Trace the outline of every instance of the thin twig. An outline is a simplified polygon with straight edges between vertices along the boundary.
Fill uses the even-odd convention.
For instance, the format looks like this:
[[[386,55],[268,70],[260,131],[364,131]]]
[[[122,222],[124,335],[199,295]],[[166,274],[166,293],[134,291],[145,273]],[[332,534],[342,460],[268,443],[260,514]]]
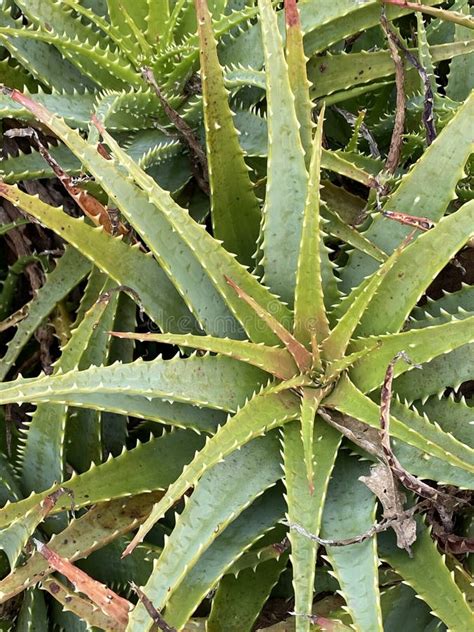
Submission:
[[[415,11],[419,11],[427,14],[433,17],[437,18],[463,26],[467,28],[474,29],[474,19],[470,16],[457,11],[451,11],[425,5],[420,3],[410,2],[406,0],[383,0],[384,4],[389,4]]]
[[[209,185],[207,157],[199,141],[195,135],[192,129],[180,115],[177,111],[173,109],[165,97],[157,82],[152,69],[144,66],[141,70],[143,78],[152,86],[161,104],[166,115],[170,121],[175,127],[182,139],[189,148],[191,155],[191,161],[194,175],[201,189],[209,196]]]
[[[417,368],[421,368],[420,366],[413,363],[404,351],[399,351],[389,364],[387,368],[381,391],[380,418],[380,432],[381,444],[384,455],[384,460],[398,480],[409,490],[414,492],[420,496],[428,499],[438,506],[443,505],[454,507],[456,505],[464,501],[453,496],[440,491],[423,482],[405,470],[393,452],[391,447],[390,438],[390,409],[392,397],[392,386],[394,374],[394,366],[399,359],[403,359]]]
[[[403,53],[409,63],[416,69],[422,80],[424,87],[424,106],[422,116],[423,125],[425,126],[427,144],[429,145],[436,139],[437,135],[434,118],[434,94],[430,79],[426,70],[415,55],[409,51],[394,31],[390,31],[393,42]]]
[[[399,41],[398,46],[404,53],[409,62],[418,72],[422,80],[424,87],[424,106],[422,116],[423,124],[425,128],[427,144],[430,145],[436,139],[437,135],[434,116],[434,95],[430,79],[426,70],[415,56]]]
[[[135,591],[146,610],[157,627],[164,632],[177,632],[176,629],[168,625],[162,616],[154,606],[151,601],[135,583],[131,582],[131,588]]]
[[[323,539],[308,531],[300,525],[295,523],[291,523],[287,521],[281,521],[281,523],[287,526],[292,530],[323,546],[343,547],[363,542],[371,538],[377,534],[385,531],[391,527],[393,523],[400,519],[403,516],[410,517],[417,511],[419,511],[419,505],[417,505],[403,512],[402,516],[397,516],[391,517],[373,525],[365,532],[356,536],[344,539]]]
[[[396,108],[394,125],[388,154],[385,165],[386,171],[393,174],[396,170],[400,160],[405,121],[406,103],[406,97],[404,85],[405,79],[405,74],[403,62],[399,54],[396,35],[391,29],[385,14],[383,7],[380,20],[383,31],[384,30],[392,59],[395,67],[396,97]]]

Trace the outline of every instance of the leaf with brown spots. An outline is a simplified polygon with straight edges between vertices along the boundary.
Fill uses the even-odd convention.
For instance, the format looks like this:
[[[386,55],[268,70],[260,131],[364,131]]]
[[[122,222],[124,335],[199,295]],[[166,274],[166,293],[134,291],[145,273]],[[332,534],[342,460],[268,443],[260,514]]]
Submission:
[[[54,569],[69,579],[72,583],[77,591],[84,594],[101,609],[103,613],[122,626],[126,626],[128,622],[128,614],[132,607],[131,603],[114,592],[101,583],[95,580],[78,568],[57,554],[45,544],[35,539],[35,544],[38,551],[48,562]]]

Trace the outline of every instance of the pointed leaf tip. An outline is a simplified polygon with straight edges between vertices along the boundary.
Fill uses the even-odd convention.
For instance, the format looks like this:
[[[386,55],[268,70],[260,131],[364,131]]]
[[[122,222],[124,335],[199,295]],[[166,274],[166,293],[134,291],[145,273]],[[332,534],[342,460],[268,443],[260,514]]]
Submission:
[[[296,0],[285,0],[285,18],[287,26],[289,27],[300,26],[300,21],[299,12],[297,7]]]
[[[237,295],[249,305],[261,319],[265,323],[270,327],[275,334],[285,346],[294,359],[296,364],[300,371],[304,372],[311,367],[313,358],[311,354],[280,322],[269,312],[260,305],[231,279],[224,275],[226,282],[236,291]]]

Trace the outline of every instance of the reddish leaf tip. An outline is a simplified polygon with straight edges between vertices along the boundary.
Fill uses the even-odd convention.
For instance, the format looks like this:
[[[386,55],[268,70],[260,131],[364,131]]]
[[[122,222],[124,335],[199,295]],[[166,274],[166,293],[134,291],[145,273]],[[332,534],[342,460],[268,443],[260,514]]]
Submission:
[[[95,113],[91,115],[91,120],[92,124],[96,127],[98,131],[102,134],[105,132],[105,128],[103,124],[100,120],[96,115]]]
[[[290,27],[299,26],[300,22],[299,16],[299,12],[297,6],[296,0],[285,0],[285,17],[287,26]]]
[[[138,541],[134,541],[137,539],[135,537],[127,546],[124,550],[121,556],[121,559],[123,559],[132,553],[135,548],[138,544]]]

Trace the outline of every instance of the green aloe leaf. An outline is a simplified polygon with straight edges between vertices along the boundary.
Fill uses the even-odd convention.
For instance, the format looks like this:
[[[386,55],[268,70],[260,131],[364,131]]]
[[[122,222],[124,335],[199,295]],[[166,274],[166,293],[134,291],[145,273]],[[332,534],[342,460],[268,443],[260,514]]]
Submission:
[[[127,339],[136,339],[144,341],[152,341],[176,345],[218,353],[255,366],[282,379],[288,379],[294,376],[297,370],[294,360],[287,350],[276,347],[268,347],[262,344],[257,344],[246,341],[238,341],[230,339],[214,338],[210,336],[202,336],[171,334],[129,334],[122,332],[113,332],[116,337]]]
[[[369,0],[361,4],[356,4],[351,0],[335,0],[323,5],[315,5],[314,1],[304,2],[299,7],[306,54],[310,56],[355,33],[363,32],[371,27],[380,25],[380,6],[378,0]],[[264,63],[264,55],[262,45],[262,36],[259,24],[254,24],[238,37],[227,42],[223,47],[223,62],[228,65],[237,60],[245,66],[260,68]],[[392,19],[411,13],[411,9],[395,6],[387,8],[388,19]],[[284,16],[279,14],[278,26],[282,34],[284,31]],[[424,4],[436,4],[436,0],[427,0]]]
[[[423,479],[434,480],[464,488],[472,488],[472,474],[452,465],[445,460],[428,455],[423,447],[416,448],[396,439],[392,439],[392,446],[397,457],[405,468],[411,473]],[[425,411],[422,416],[415,410],[410,408],[394,398],[391,405],[392,414],[409,427],[420,425],[420,417],[432,426],[439,427],[446,432],[451,434],[461,441],[462,437],[450,432],[449,423],[447,428],[445,423],[439,423],[437,417],[426,415]],[[468,447],[472,447],[472,431],[469,427],[471,438],[465,442]]]
[[[104,412],[101,417],[103,449],[106,454],[110,453],[116,456],[121,452],[126,442],[128,434],[128,421],[127,412],[123,414],[109,412]],[[113,323],[108,329],[116,329],[133,330],[136,325],[136,306],[129,296],[121,292],[117,297],[117,305],[115,311]],[[133,361],[134,353],[134,341],[123,341],[116,339],[112,339],[107,349],[107,360],[109,365],[119,362],[126,364]]]
[[[318,416],[314,426],[314,433],[312,458],[314,462],[314,476],[309,483],[305,460],[304,447],[298,422],[287,424],[283,431],[283,448],[285,479],[288,509],[287,518],[290,525],[291,561],[293,572],[293,583],[295,595],[295,610],[298,614],[295,624],[295,630],[302,632],[310,630],[310,620],[308,616],[311,612],[313,600],[317,544],[298,531],[298,526],[317,536],[321,527],[321,522],[328,486],[341,438],[338,432],[324,423]]]
[[[147,0],[148,10],[145,18],[146,26],[145,35],[150,43],[152,45],[160,42],[160,38],[167,33],[166,27],[170,12],[170,5],[169,0],[159,0],[155,2],[152,0]]]
[[[372,350],[357,361],[350,371],[351,380],[364,392],[369,392],[383,383],[386,368],[394,356],[401,351],[406,351],[413,363],[422,364],[474,341],[474,316],[461,320],[455,320],[439,325],[393,334],[358,339],[351,344],[351,351],[361,351],[369,347],[374,346]],[[394,375],[399,375],[409,370],[413,370],[414,366],[404,362],[400,362],[395,365]]]
[[[439,356],[423,365],[421,371],[410,372],[397,378],[394,382],[394,389],[402,399],[412,402],[419,399],[423,400],[432,395],[442,395],[448,387],[453,387],[456,391],[462,383],[471,379],[473,374],[472,361],[472,356],[474,349],[474,344],[470,343],[457,348],[450,352]]]
[[[284,514],[284,503],[281,492],[281,488],[277,486],[268,490],[239,515],[216,539],[187,574],[171,596],[166,606],[166,621],[178,628],[187,620],[200,602],[218,582],[217,595],[227,576],[222,577],[223,573],[227,572],[234,567],[236,558],[259,540]],[[285,555],[282,562],[286,563]]]
[[[472,64],[474,56],[472,52],[466,50],[465,54],[453,60],[450,65],[448,84],[446,90],[446,94],[454,100],[461,101],[468,97],[469,93],[474,87],[474,74],[472,70]],[[464,40],[470,40],[471,44],[474,39],[472,30],[456,24],[454,28],[454,35],[455,43]],[[472,15],[472,10],[467,1],[463,1],[456,9],[466,15]]]
[[[124,36],[116,26],[111,24],[101,13],[99,7],[91,7],[83,6],[76,0],[63,0],[63,4],[69,6],[77,13],[85,17],[87,20],[96,31],[102,31],[110,41],[115,43],[117,46],[130,61],[135,63],[138,61],[139,51],[135,40],[131,37]]]
[[[384,631],[389,632],[396,632],[402,627],[408,632],[417,632],[421,630],[428,632],[434,628],[427,627],[434,621],[429,608],[422,600],[418,599],[415,591],[405,584],[400,583],[386,589],[381,596],[384,619]]]
[[[323,60],[317,56],[312,57],[308,65],[308,76],[314,85],[311,91],[312,99],[320,98],[338,91],[351,89],[360,84],[370,86],[370,82],[379,80],[385,77],[393,75],[394,71],[394,66],[388,50],[379,50],[371,52],[366,51],[325,55]],[[437,45],[429,48],[429,52],[434,63],[447,59],[455,59],[459,56],[469,53],[472,47],[468,37],[464,37],[462,41]],[[411,54],[416,54],[416,49],[410,49]]]
[[[315,418],[321,397],[321,392],[315,389],[309,388],[304,388],[301,403],[301,438],[303,446],[304,463],[306,468],[308,485],[311,492],[315,490],[313,481],[314,475],[314,465],[313,461],[314,455],[314,430]]]
[[[65,393],[57,396],[53,394],[47,397],[47,401],[82,408],[100,411],[108,413],[114,413],[119,416],[130,416],[180,428],[189,429],[210,434],[214,433],[219,425],[225,422],[226,418],[225,413],[218,410],[173,402],[147,396],[137,396],[123,394],[120,389],[107,393],[96,393],[92,392],[78,393]]]
[[[212,544],[221,532],[225,533],[227,526],[258,496],[268,487],[274,484],[281,474],[278,452],[278,438],[273,434],[247,444],[239,451],[226,457],[223,461],[203,476],[181,514],[176,519],[176,524],[145,587],[144,591],[158,609],[163,609],[173,592],[170,588],[170,579],[174,587],[178,587],[203,554]],[[144,606],[137,606],[130,618],[129,627],[131,631],[148,630],[152,623]],[[181,626],[192,612],[187,604],[187,612],[179,613]],[[247,484],[243,485],[239,472],[245,473]],[[215,498],[211,509],[209,503],[209,496]]]
[[[47,609],[43,593],[38,589],[32,589],[27,591],[23,600],[16,624],[15,630],[18,632],[26,632],[46,630],[48,625]]]
[[[326,546],[326,553],[338,581],[356,630],[363,632],[382,632],[383,628],[378,581],[378,557],[375,537],[365,541],[340,547]],[[368,465],[342,451],[339,455],[329,487],[322,520],[321,534],[323,538],[340,540],[357,536],[366,532],[375,522],[376,499],[373,493],[358,479],[369,472]]]
[[[139,530],[127,552],[131,552],[134,545],[138,544],[152,527],[185,491],[195,484],[203,474],[226,456],[258,436],[295,418],[299,414],[295,396],[289,393],[275,393],[263,391],[255,396],[231,418],[227,422],[212,438],[207,441],[206,445],[184,469],[180,477],[168,490],[163,500],[155,506],[148,519]]]
[[[463,168],[473,149],[472,143],[468,132],[474,111],[474,95],[471,95],[459,109],[434,142],[406,175],[402,177],[400,184],[384,205],[384,209],[426,217],[436,222],[441,219],[454,195],[456,184],[463,176]],[[387,253],[391,253],[410,231],[408,227],[396,223],[382,216],[377,216],[365,234],[370,240]],[[348,291],[357,285],[377,267],[363,253],[353,253],[342,273],[343,290]],[[436,178],[440,162],[444,165],[442,182]]]
[[[393,437],[402,441],[467,472],[474,472],[474,451],[424,418],[413,415],[409,426],[392,415],[390,425],[390,432]],[[349,415],[375,428],[380,428],[380,417],[379,406],[366,396],[361,393],[347,377],[342,377],[333,392],[325,400],[323,404],[335,408],[341,412]]]
[[[254,390],[267,382],[268,376],[256,368],[226,357],[206,356],[192,356],[186,359],[177,357],[171,360],[157,359],[146,363],[140,359],[132,363],[124,365],[117,364],[106,367],[91,367],[82,371],[75,370],[51,376],[25,379],[21,378],[9,383],[0,384],[0,403],[19,402],[46,402],[64,399],[74,402],[77,394],[94,395],[100,394],[125,395],[133,395],[179,402],[229,411],[236,411]]]
[[[320,218],[320,176],[322,140],[324,113],[324,108],[320,114],[312,148],[309,180],[307,198],[305,204],[298,263],[296,275],[295,300],[295,313],[294,334],[304,345],[309,346],[314,335],[319,345],[329,334],[329,326],[324,303],[324,294],[322,276],[322,263],[326,258],[326,268],[330,265],[322,239],[322,234]]]
[[[312,143],[312,103],[310,97],[310,85],[306,69],[307,59],[304,52],[302,32],[298,7],[295,0],[285,0],[286,42],[286,57],[288,68],[290,84],[295,98],[295,109],[300,128],[301,142],[305,152],[306,162],[309,168]]]
[[[68,409],[68,418],[66,424],[66,434],[65,438],[67,462],[78,472],[87,471],[92,463],[100,463],[103,458],[104,449],[103,442],[103,421],[100,411],[96,409]],[[97,366],[108,364],[111,341],[108,333],[115,319],[120,293],[113,290],[115,283],[100,273],[106,280],[97,298],[98,303],[105,300],[107,304],[101,318],[95,325],[87,345],[77,365],[80,370],[87,368],[92,365]],[[86,319],[87,312],[83,318]]]
[[[97,466],[93,465],[89,471],[69,479],[65,485],[74,497],[74,507],[78,509],[89,505],[166,488],[179,474],[185,463],[192,459],[194,452],[202,447],[204,440],[194,432],[178,430],[149,441],[130,450]],[[61,485],[56,485],[48,490],[31,495],[26,499],[5,505],[0,511],[0,527],[8,526],[15,520],[20,519],[29,510],[50,494],[58,490]],[[57,502],[50,515],[54,515],[71,508],[71,496],[63,495]]]
[[[129,0],[122,1],[114,0],[107,0],[109,18],[113,26],[121,36],[118,43],[125,40],[127,43],[126,50],[131,49],[138,59],[151,55],[152,51],[144,32],[146,28],[147,8],[146,3],[142,3],[138,4]]]
[[[128,79],[131,84],[137,84],[138,75],[133,70],[128,60],[121,53],[105,36],[101,37],[95,30],[75,18],[67,8],[59,5],[51,0],[35,0],[29,1],[19,0],[17,4],[36,28],[19,28],[18,37],[31,37],[55,45],[66,58],[74,65],[88,78],[95,82],[112,89],[124,87],[124,82]]]
[[[428,529],[419,520],[417,538],[413,546],[413,557],[409,557],[396,546],[392,532],[385,532],[379,536],[379,550],[381,558],[389,562],[394,569],[403,577],[404,581],[414,589],[419,597],[429,605],[433,613],[445,623],[449,629],[462,631],[471,627],[473,618],[473,614],[462,592],[455,582],[452,574],[446,565],[443,557],[438,551]],[[440,595],[445,595],[446,599],[440,599]]]
[[[424,18],[421,12],[416,14],[417,29],[418,59],[420,63],[426,72],[429,84],[434,93],[436,93],[437,89],[434,66],[434,58],[431,52],[428,41],[424,22]],[[423,91],[425,89],[424,80],[423,81],[420,76],[420,87]]]
[[[11,318],[15,319],[15,313],[11,314],[15,295],[19,288],[18,287],[21,277],[29,265],[35,263],[42,264],[41,258],[32,255],[26,255],[18,258],[13,264],[9,266],[7,276],[5,277],[0,295],[0,322],[5,322],[4,327],[9,325],[12,326],[16,324],[9,319]]]
[[[0,452],[0,501],[3,505],[8,502],[12,502],[21,499],[22,495],[18,480],[12,464],[8,458],[5,452]]]
[[[65,436],[67,409],[66,405],[56,404],[41,404],[33,415],[28,427],[24,446],[21,451],[21,482],[24,492],[39,491],[50,488],[55,482],[61,482],[64,476],[65,454]],[[96,303],[90,308],[64,348],[55,369],[56,373],[73,370],[78,366],[108,305],[107,301],[102,300]],[[92,434],[93,428],[85,426],[82,430]]]
[[[167,330],[180,329],[190,330],[198,328],[194,319],[164,273],[149,256],[145,255],[137,246],[131,247],[118,238],[113,237],[101,229],[90,226],[83,220],[70,217],[59,208],[53,207],[41,201],[36,197],[25,194],[19,188],[2,184],[0,188],[0,195],[40,221],[75,246],[78,250],[119,284],[130,288],[136,294],[132,295],[154,321]],[[84,262],[80,267],[76,264],[78,272],[84,268],[85,274],[91,267],[82,256]],[[76,260],[81,256],[76,251]]]
[[[212,609],[207,622],[207,632],[218,632],[224,628],[229,632],[252,632],[255,622],[272,589],[277,582],[287,561],[286,556],[282,556],[277,560],[270,560],[258,565],[256,569],[247,569],[241,572],[238,577],[227,575],[221,580],[212,604]]]
[[[298,250],[301,238],[308,177],[305,165],[304,151],[301,143],[293,95],[288,74],[288,67],[283,53],[281,37],[278,30],[276,18],[269,0],[259,0],[265,60],[267,84],[268,154],[267,184],[262,229],[263,266],[265,271],[265,281],[275,293],[291,305],[293,303],[298,261]]]
[[[271,306],[272,312],[277,320],[288,321],[291,316],[286,308],[230,255],[200,226],[193,221],[184,210],[175,204],[167,192],[162,189],[125,154],[107,133],[103,132],[107,141],[136,182],[143,190],[143,195],[149,199],[148,206],[153,202],[154,215],[158,214],[171,229],[170,238],[175,240],[177,235],[181,240],[181,256],[173,275],[170,270],[171,260],[163,260],[164,243],[159,249],[155,248],[154,252],[175,285],[178,281],[178,289],[193,309],[209,316],[205,328],[211,335],[214,329],[221,337],[228,332],[234,338],[240,337],[241,333],[234,320],[233,315],[238,319],[251,339],[257,342],[274,341],[274,335],[262,328],[261,321],[256,322],[255,313],[246,306],[244,302],[238,299],[225,281],[226,276],[234,281],[262,306]],[[201,283],[196,283],[194,287],[179,287],[179,277],[183,256],[187,251],[192,258],[194,265],[198,264],[197,269]],[[203,302],[203,289],[208,283],[212,294]],[[131,223],[137,218],[136,213],[129,216]],[[129,206],[121,208],[125,213],[130,212]],[[148,238],[150,248],[156,242]],[[186,277],[189,284],[189,273],[186,267]],[[135,196],[139,194],[139,189],[135,188]],[[156,227],[152,231],[156,234]]]
[[[437,324],[439,321],[432,322],[431,319],[436,319],[443,318],[449,320],[450,315],[459,315],[464,312],[474,312],[474,286],[464,284],[459,291],[449,293],[445,293],[439,298],[435,300],[429,298],[426,304],[421,307],[417,307],[412,311],[411,316],[414,320],[410,321],[410,327],[420,327],[429,326],[429,324]]]
[[[228,102],[229,97],[224,85],[223,75],[217,55],[217,47],[211,23],[211,17],[205,0],[196,0],[196,10],[200,43],[200,52],[204,115],[209,176],[211,191],[211,212],[214,236],[223,242],[224,247],[230,252],[235,253],[241,263],[252,265],[260,223],[260,208],[238,138],[238,134],[232,119],[233,115]]]
[[[0,225],[0,236],[2,236],[9,232],[9,231],[14,229],[20,226],[25,225],[29,223],[28,220],[24,219],[26,220],[18,220],[14,222],[11,222],[7,224]]]
[[[62,56],[59,51],[44,42],[26,39],[12,35],[0,35],[0,41],[3,47],[7,49],[12,57],[24,67],[39,83],[43,87],[60,91],[65,90],[83,92],[87,89],[92,88],[95,84],[92,80],[86,77],[69,61]],[[17,26],[18,30],[22,27],[21,18],[17,21],[12,18],[9,10],[2,8],[0,12],[2,26],[13,27]]]
[[[474,201],[464,204],[458,211],[440,220],[435,228],[420,236],[402,252],[397,262],[383,280],[376,294],[365,311],[357,331],[358,335],[383,334],[398,331],[431,281],[458,251],[462,248],[473,232],[474,220]]]
[[[370,164],[371,172],[367,170],[367,160],[358,161],[360,154],[329,150],[322,148],[321,163],[322,168],[339,174],[361,183],[368,187],[372,187],[376,185],[375,175],[381,166],[376,162],[377,170],[373,173],[374,165]],[[244,152],[249,156],[259,156],[263,157],[269,155],[269,138],[267,121],[260,115],[250,111],[237,110],[235,120],[241,134],[240,139]]]
[[[15,520],[7,527],[0,531],[0,547],[7,555],[12,570],[15,567],[23,549],[35,531],[39,524],[41,524],[45,518],[52,509],[57,499],[63,492],[60,488],[57,492],[45,498],[30,510],[23,516]]]
[[[448,398],[430,397],[426,402],[415,402],[414,407],[422,414],[426,414],[433,422],[437,422],[446,432],[449,432],[457,438],[474,448],[474,438],[472,432],[471,423],[474,413],[472,403],[468,403],[463,399],[456,401],[452,395]]]
[[[333,210],[329,207],[325,209],[323,205],[322,212],[325,231],[328,235],[337,238],[370,256],[378,262],[383,263],[387,257],[383,252],[355,228],[348,224]],[[324,193],[327,188],[326,183],[321,194],[324,201]]]
[[[322,342],[322,353],[329,361],[328,374],[337,363],[341,361],[350,341],[362,318],[375,296],[383,281],[398,262],[405,244],[402,244],[379,268],[367,281],[363,281],[360,286],[356,288],[341,302],[341,306],[348,304],[350,306],[339,319],[327,338]],[[362,349],[371,347],[374,341],[371,341],[364,345],[360,344],[356,349],[358,353]]]
[[[143,236],[172,282],[209,333],[222,336],[228,333],[237,338],[243,335],[233,315],[237,317],[254,341],[274,341],[274,336],[257,324],[255,315],[233,292],[225,282],[224,274],[233,279],[262,305],[271,305],[276,318],[285,321],[291,320],[289,311],[208,234],[205,229],[190,218],[187,212],[176,204],[168,193],[136,165],[108,134],[101,128],[105,140],[121,163],[119,168],[113,160],[106,160],[76,132],[68,127],[64,122],[19,93],[13,93],[12,97],[18,100],[33,111],[38,118],[57,134],[95,176],[137,231]],[[188,274],[191,269],[196,271],[192,283]],[[124,169],[130,174],[130,178],[124,176]],[[129,179],[134,179],[140,188]]]

